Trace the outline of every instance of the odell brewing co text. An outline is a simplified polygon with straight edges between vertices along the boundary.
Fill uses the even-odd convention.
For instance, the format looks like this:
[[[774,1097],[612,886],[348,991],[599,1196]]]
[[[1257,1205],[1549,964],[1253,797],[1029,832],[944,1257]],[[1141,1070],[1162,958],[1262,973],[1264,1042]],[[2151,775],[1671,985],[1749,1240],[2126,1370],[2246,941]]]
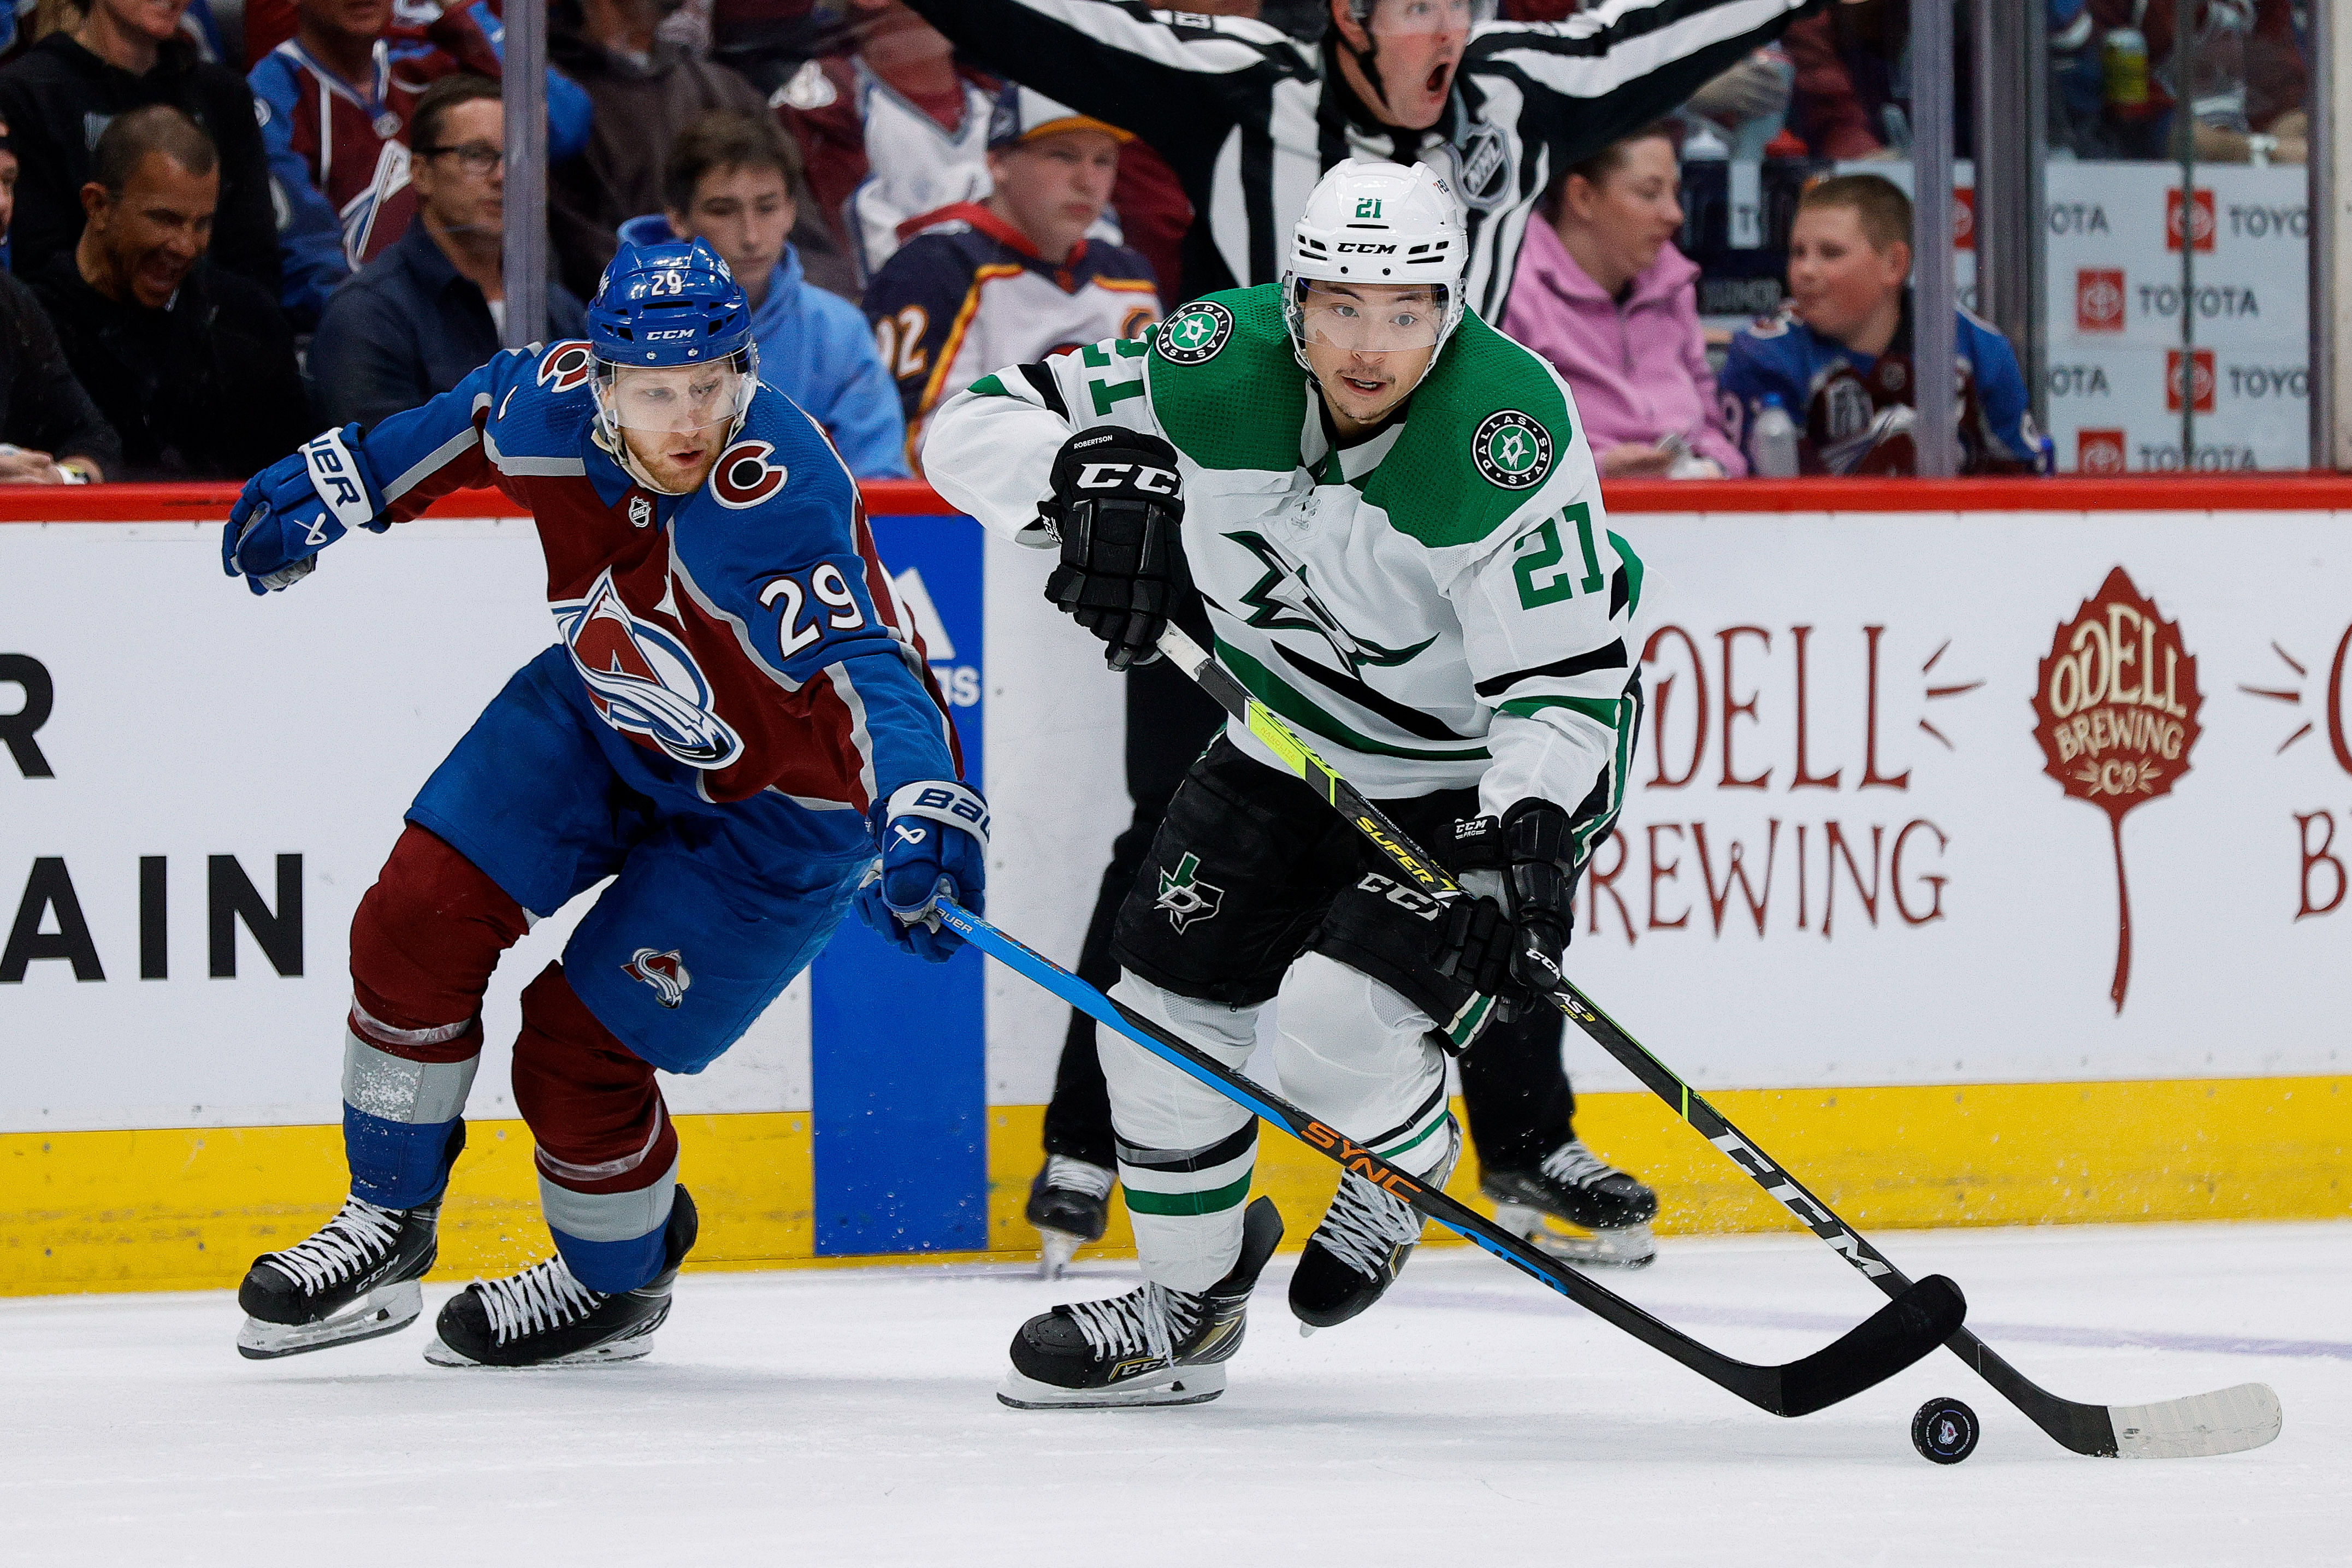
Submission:
[[[2169,791],[2189,768],[2189,754],[2200,733],[2195,658],[2184,650],[2178,623],[2165,621],[2118,565],[2072,621],[2059,627],[2049,656],[2041,661],[2033,706],[2047,772],[2068,795],[2089,802],[2108,813],[2116,854],[2118,919],[2117,956],[2111,993],[2116,1012],[2122,1010],[2128,983],[2131,953],[2129,902],[2121,834],[2123,817],[2134,807]]]

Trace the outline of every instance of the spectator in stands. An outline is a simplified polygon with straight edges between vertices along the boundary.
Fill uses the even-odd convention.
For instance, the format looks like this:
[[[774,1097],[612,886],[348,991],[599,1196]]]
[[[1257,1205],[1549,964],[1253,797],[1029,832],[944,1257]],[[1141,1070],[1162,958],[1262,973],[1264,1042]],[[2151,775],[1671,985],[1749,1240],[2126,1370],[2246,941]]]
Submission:
[[[1879,175],[1850,175],[1821,181],[1801,196],[1790,238],[1790,303],[1777,315],[1735,336],[1721,382],[1747,422],[1774,395],[1798,423],[1800,468],[1808,473],[1902,475],[1916,472],[1912,302],[1906,281],[1911,271],[1911,203],[1899,188]],[[2049,444],[2033,424],[2024,382],[2012,350],[1997,330],[1963,309],[1955,319],[1962,473],[2014,474],[2049,471]]]
[[[18,190],[13,264],[25,277],[42,277],[58,257],[71,258],[83,230],[85,190],[91,181],[94,156],[88,130],[144,105],[169,104],[195,121],[216,150],[218,204],[212,255],[216,268],[245,277],[277,297],[279,277],[277,227],[269,190],[268,168],[253,99],[243,79],[226,67],[205,61],[178,28],[187,0],[92,0],[77,27],[50,34],[0,72],[0,118],[8,123],[25,172]]]
[[[810,185],[823,215],[856,261],[860,278],[871,281],[910,232],[908,221],[956,203],[982,201],[989,193],[988,135],[1000,82],[957,59],[950,41],[900,0],[848,0],[854,20],[855,50],[812,60],[781,91],[788,122],[808,154]],[[1192,222],[1192,207],[1172,171],[1150,150],[1139,144],[1128,148],[1111,201],[1117,222],[1097,235],[1144,250],[1160,281],[1172,286],[1179,274],[1181,239]],[[1205,14],[1255,16],[1257,0],[1189,0],[1165,8]]]
[[[898,401],[860,312],[847,302],[805,283],[800,258],[788,239],[797,215],[792,193],[801,171],[799,150],[772,115],[719,112],[689,125],[673,147],[666,180],[665,212],[624,225],[623,237],[642,245],[700,236],[710,243],[743,286],[751,304],[761,381],[785,393],[824,428],[852,473],[862,479],[908,477]]]
[[[2307,159],[2309,72],[2304,59],[2294,0],[2200,0],[2197,43],[2218,68],[2195,98],[2194,155],[2199,162],[2302,163]],[[2143,101],[2125,102],[2110,98],[2098,142],[2083,156],[2174,157],[2168,126],[2175,101],[2168,86],[2179,79],[2174,47],[2175,6],[2168,0],[2089,0],[2097,38],[2121,26],[2134,27],[2143,35],[2146,63]]]
[[[866,308],[879,349],[896,378],[908,424],[909,455],[917,458],[929,416],[940,402],[995,369],[1035,361],[1111,338],[1141,339],[1161,314],[1149,263],[1130,249],[1088,238],[1112,191],[1126,132],[1085,117],[1025,89],[1007,87],[992,110],[988,169],[992,190],[983,203],[959,203],[913,221],[909,237],[868,287]]]
[[[469,10],[451,10],[420,27],[394,27],[394,0],[297,0],[295,36],[281,42],[250,72],[250,89],[268,111],[262,131],[279,203],[283,305],[298,329],[314,326],[330,290],[404,234],[417,204],[409,179],[408,123],[418,98],[435,81],[463,71],[496,76],[499,55]],[[575,157],[587,144],[592,111],[586,94],[551,68],[547,73],[550,163]]]
[[[1744,476],[1747,466],[1724,421],[1696,309],[1697,267],[1671,243],[1683,223],[1675,128],[1662,121],[1566,169],[1544,209],[1549,222],[1528,225],[1501,329],[1550,361],[1571,385],[1586,434],[1605,476],[1722,477]]]
[[[331,297],[310,350],[310,366],[328,421],[372,425],[452,387],[500,350],[506,298],[502,268],[504,125],[500,85],[479,76],[446,76],[419,95],[409,125],[415,142],[411,175],[416,193],[416,212],[399,239]],[[585,331],[583,303],[560,283],[550,283],[547,324],[551,338],[578,338]]]
[[[121,443],[67,365],[54,328],[35,295],[14,276],[0,270],[0,484],[96,483],[121,462]],[[0,240],[5,240],[11,218],[17,166],[5,124],[0,124]]]
[[[764,114],[766,101],[741,78],[656,36],[663,16],[677,8],[677,0],[558,0],[551,7],[550,57],[584,88],[594,104],[594,125],[586,153],[552,173],[549,195],[551,228],[566,284],[583,298],[591,296],[617,245],[617,227],[634,216],[659,210],[664,203],[664,174],[675,140],[687,126],[715,110]],[[804,214],[792,236],[812,282],[855,298],[854,273],[824,225]]]
[[[241,478],[299,444],[314,427],[289,333],[269,294],[248,278],[210,264],[205,255],[223,181],[217,150],[199,125],[170,105],[152,105],[115,117],[91,152],[92,179],[83,191],[87,220],[75,250],[52,256],[32,284],[56,327],[68,365],[122,441],[121,477],[138,479]]]

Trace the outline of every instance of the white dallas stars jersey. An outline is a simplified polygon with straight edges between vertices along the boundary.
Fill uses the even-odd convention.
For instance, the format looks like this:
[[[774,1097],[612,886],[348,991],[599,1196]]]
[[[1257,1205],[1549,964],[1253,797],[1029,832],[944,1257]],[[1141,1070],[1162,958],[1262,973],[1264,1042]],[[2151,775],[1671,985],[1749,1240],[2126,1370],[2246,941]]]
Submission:
[[[1215,294],[1175,313],[1148,343],[1115,341],[985,378],[935,415],[927,457],[935,487],[993,530],[1034,546],[1049,543],[1036,513],[1055,454],[1075,428],[1116,423],[1162,434],[1178,451],[1186,506],[1182,539],[1192,577],[1207,603],[1221,663],[1370,796],[1392,799],[1476,785],[1482,811],[1498,814],[1530,796],[1557,803],[1580,820],[1579,859],[1616,807],[1641,718],[1631,622],[1641,600],[1643,564],[1630,545],[1607,528],[1597,476],[1566,384],[1533,353],[1467,316],[1401,416],[1354,445],[1336,446],[1285,330],[1277,285]],[[1262,761],[1274,761],[1256,738],[1232,726],[1230,738]]]

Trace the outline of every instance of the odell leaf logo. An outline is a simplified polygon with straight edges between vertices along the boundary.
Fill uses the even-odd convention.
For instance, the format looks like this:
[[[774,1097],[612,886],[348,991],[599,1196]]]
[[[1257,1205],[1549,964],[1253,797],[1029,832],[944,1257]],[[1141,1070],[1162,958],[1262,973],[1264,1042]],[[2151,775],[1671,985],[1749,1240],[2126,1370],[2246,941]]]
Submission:
[[[2168,793],[2189,769],[2189,753],[2200,735],[2196,658],[2185,652],[2178,622],[2165,621],[2118,565],[2073,620],[2058,628],[2051,653],[2039,664],[2035,734],[2045,756],[2045,770],[2069,796],[2087,801],[2108,813],[2116,856],[2118,907],[2117,956],[2110,997],[2120,1014],[2128,985],[2131,954],[2130,914],[2121,833],[2124,815],[2139,804]]]

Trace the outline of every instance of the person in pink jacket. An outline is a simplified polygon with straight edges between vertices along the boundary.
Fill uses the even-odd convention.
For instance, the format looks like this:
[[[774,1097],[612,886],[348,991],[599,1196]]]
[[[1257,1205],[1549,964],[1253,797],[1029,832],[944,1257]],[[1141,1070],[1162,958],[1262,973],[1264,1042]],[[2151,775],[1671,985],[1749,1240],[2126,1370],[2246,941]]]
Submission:
[[[1682,225],[1676,141],[1672,124],[1661,122],[1566,170],[1552,198],[1549,224],[1529,224],[1501,330],[1552,362],[1570,384],[1603,476],[1740,477],[1748,465],[1727,430],[1696,308],[1696,267],[1669,242]]]

